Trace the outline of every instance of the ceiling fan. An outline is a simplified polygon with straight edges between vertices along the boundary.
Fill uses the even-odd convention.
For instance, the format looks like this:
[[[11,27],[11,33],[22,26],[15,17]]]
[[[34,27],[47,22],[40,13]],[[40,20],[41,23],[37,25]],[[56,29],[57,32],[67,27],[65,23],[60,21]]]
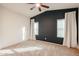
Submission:
[[[32,10],[35,8],[38,8],[39,11],[41,11],[41,7],[45,8],[49,8],[50,7],[41,3],[30,3],[28,4],[33,4],[35,5],[31,8],[29,9]]]

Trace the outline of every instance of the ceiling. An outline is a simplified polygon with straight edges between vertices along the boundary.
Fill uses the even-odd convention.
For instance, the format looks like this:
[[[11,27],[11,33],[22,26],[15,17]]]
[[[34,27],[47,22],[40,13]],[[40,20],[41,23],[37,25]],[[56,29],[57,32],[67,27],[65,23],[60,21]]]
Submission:
[[[10,10],[17,12],[26,16],[32,17],[41,13],[48,10],[54,10],[59,9],[72,8],[79,7],[79,3],[44,3],[44,4],[49,6],[51,8],[48,9],[42,8],[42,11],[40,13],[39,10],[36,8],[32,10],[29,9],[35,5],[24,3],[4,3],[2,4],[1,5],[9,9]]]

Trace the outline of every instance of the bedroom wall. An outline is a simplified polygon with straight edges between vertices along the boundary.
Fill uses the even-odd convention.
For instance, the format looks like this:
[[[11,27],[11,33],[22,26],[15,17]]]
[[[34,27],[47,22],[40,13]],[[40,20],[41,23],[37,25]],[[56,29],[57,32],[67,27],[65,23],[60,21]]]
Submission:
[[[27,17],[18,13],[12,11],[6,8],[2,7],[0,7],[0,48],[3,48],[16,43],[23,41],[25,38],[26,40],[26,36],[27,38],[30,37],[26,34],[29,34],[29,31],[26,30],[29,30],[29,26],[28,27],[29,23],[29,20],[30,22],[29,17]],[[26,28],[27,26],[28,28],[28,29]]]
[[[45,40],[45,34],[47,38],[47,40],[46,41],[55,43],[62,44],[63,38],[58,38],[57,35],[57,19],[64,19],[64,13],[58,12],[48,12],[44,13],[40,15],[35,19],[37,23],[38,21],[39,23],[39,35],[36,36],[37,40]]]
[[[1,23],[1,13],[0,15],[0,25]],[[0,30],[0,40],[1,38],[1,29]],[[0,8],[0,14],[1,12],[1,6]],[[0,27],[1,28],[1,24]]]
[[[79,46],[79,7],[78,9],[78,48]]]
[[[34,18],[36,22],[39,22],[39,35],[36,36],[37,41],[38,39],[41,40],[47,41],[59,44],[62,44],[63,42],[63,38],[58,38],[57,35],[57,19],[64,19],[64,16],[66,12],[77,11],[79,9],[77,8],[71,8],[67,9],[55,10],[47,11],[45,12],[35,16],[30,19]],[[47,40],[44,39],[45,37],[46,34]],[[50,23],[49,24],[49,22],[50,22]],[[49,25],[49,26],[48,27],[48,25]]]

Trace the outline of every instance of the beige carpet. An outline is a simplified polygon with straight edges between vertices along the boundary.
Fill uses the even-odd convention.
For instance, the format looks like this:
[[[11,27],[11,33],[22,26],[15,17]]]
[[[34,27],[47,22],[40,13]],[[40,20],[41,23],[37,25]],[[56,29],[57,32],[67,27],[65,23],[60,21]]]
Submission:
[[[0,55],[5,56],[79,56],[79,50],[74,48],[68,48],[58,44],[46,42],[37,40],[28,40],[30,41],[25,41],[15,45],[11,46],[8,47],[1,50],[0,51]]]

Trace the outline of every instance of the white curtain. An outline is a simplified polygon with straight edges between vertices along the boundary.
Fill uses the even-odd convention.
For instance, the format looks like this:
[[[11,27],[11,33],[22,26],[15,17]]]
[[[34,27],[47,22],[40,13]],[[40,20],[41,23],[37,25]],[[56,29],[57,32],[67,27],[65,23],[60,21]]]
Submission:
[[[77,46],[77,31],[76,18],[76,12],[75,11],[71,12],[65,13],[65,30],[64,34],[65,32],[63,44],[64,46],[76,48]]]
[[[28,16],[26,21],[25,19],[25,26],[23,26],[22,30],[23,40],[29,40],[30,38],[30,18]]]
[[[30,32],[31,38],[29,39],[34,40],[36,40],[34,30],[34,19],[31,19],[31,23],[29,24],[31,24],[30,28]]]

